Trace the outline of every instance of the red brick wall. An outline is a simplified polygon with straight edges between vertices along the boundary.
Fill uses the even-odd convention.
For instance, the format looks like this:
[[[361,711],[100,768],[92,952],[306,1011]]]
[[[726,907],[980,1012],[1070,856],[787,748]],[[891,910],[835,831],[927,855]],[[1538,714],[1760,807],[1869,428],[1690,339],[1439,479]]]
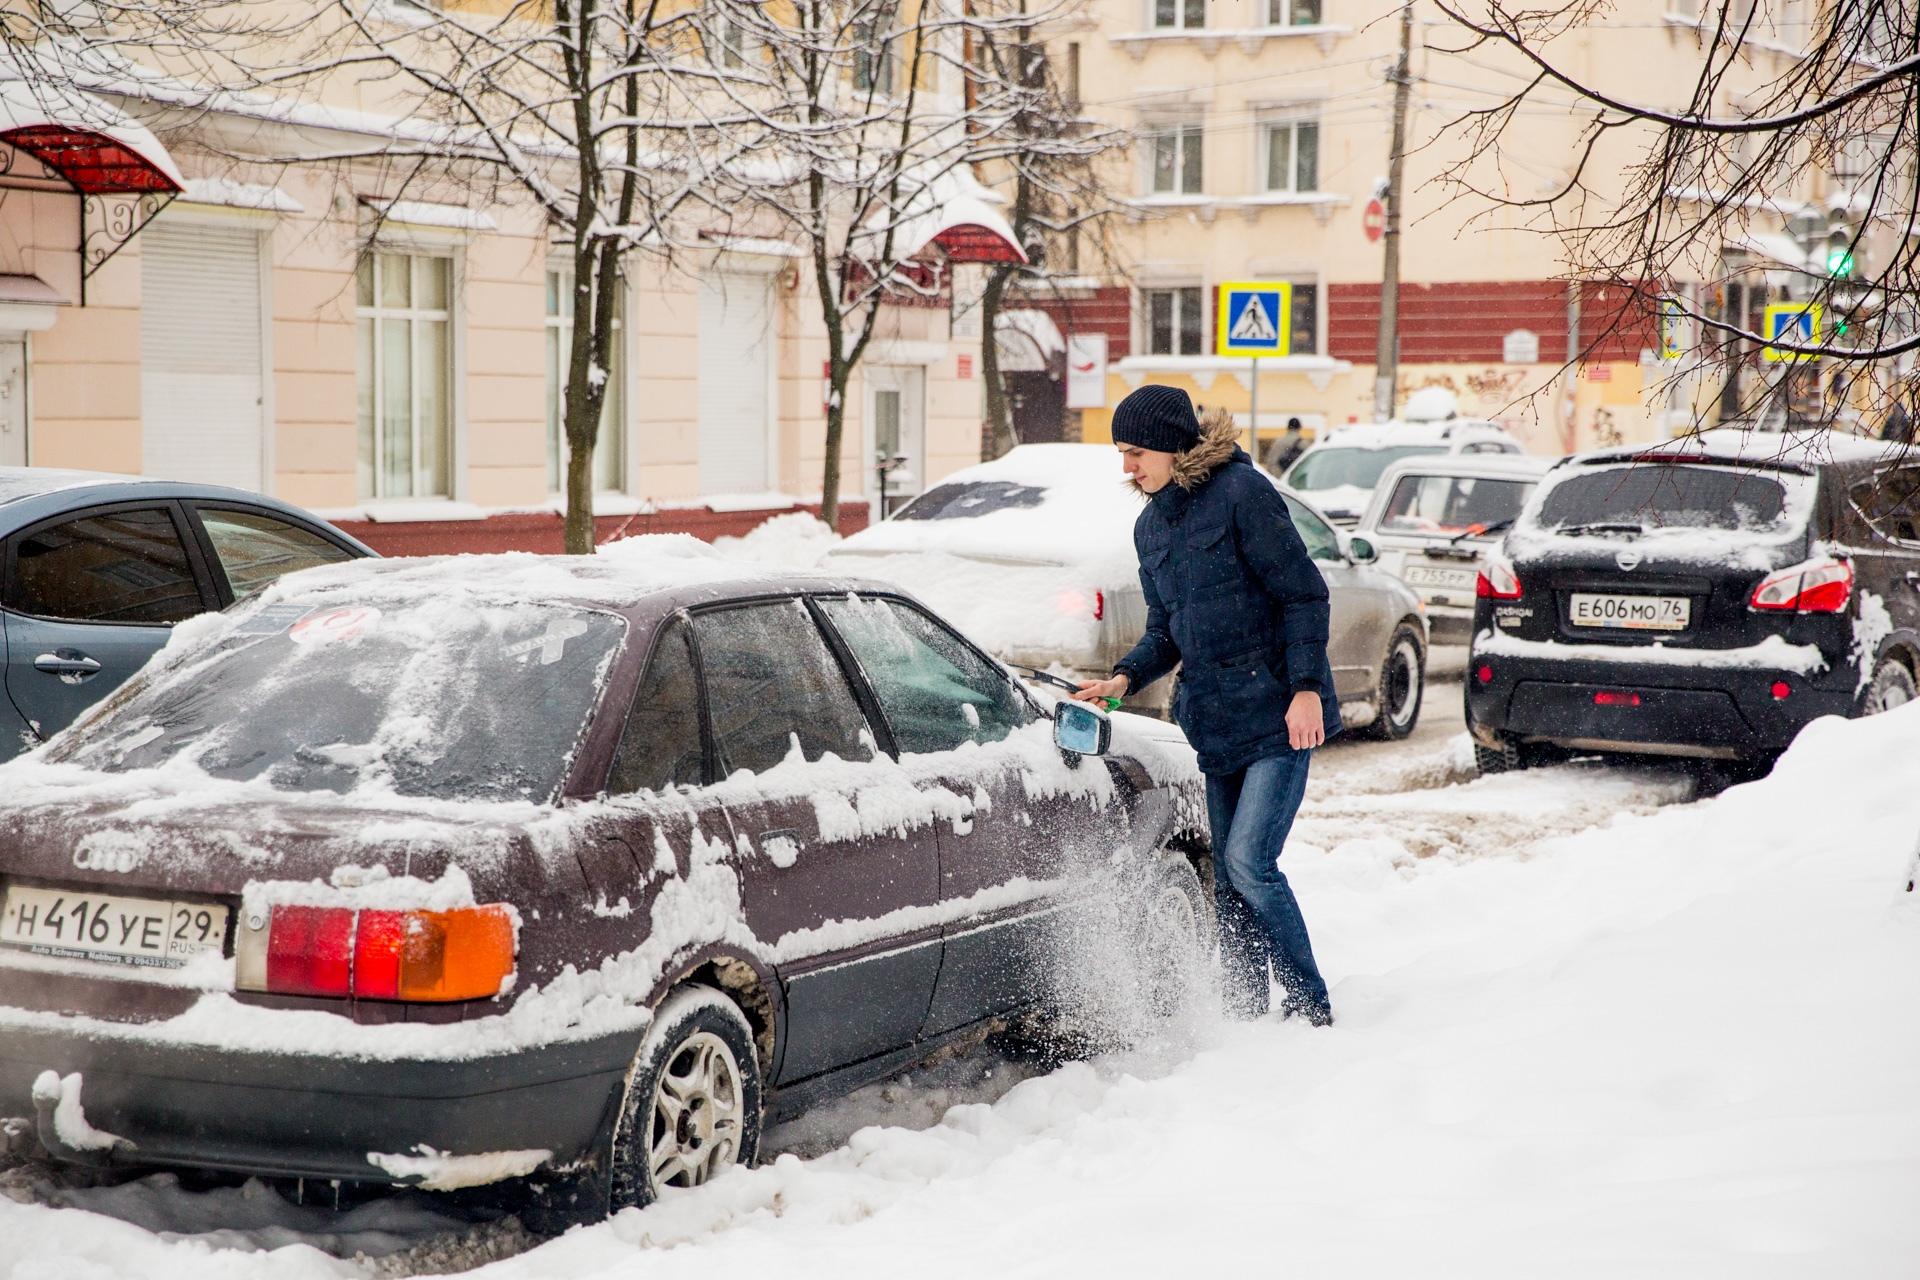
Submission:
[[[1057,298],[1026,294],[1007,305],[1043,311],[1051,317],[1064,335],[1102,331],[1108,337],[1108,360],[1116,361],[1130,355],[1131,321],[1131,291],[1126,285],[1100,287],[1084,292],[1085,296]]]
[[[557,554],[564,550],[564,522],[557,512],[499,514],[482,520],[379,523],[368,521],[335,521],[335,525],[386,556],[432,555],[518,551]],[[722,536],[741,536],[781,511],[757,510],[716,512],[703,508],[687,508],[624,516],[597,517],[595,521],[595,543],[652,533],[684,532],[710,541]],[[842,499],[838,526],[843,536],[861,530],[869,523],[865,499]],[[797,508],[818,514],[818,504]]]
[[[1541,361],[1557,363],[1566,359],[1567,285],[1563,280],[1505,282],[1403,283],[1400,290],[1400,358],[1403,363],[1500,362],[1504,335],[1515,329],[1530,329],[1539,336]],[[1655,326],[1630,289],[1589,282],[1582,285],[1581,342],[1587,360],[1634,360],[1642,348],[1654,346]],[[1372,364],[1376,356],[1379,318],[1378,284],[1331,284],[1329,288],[1329,353],[1337,358]]]

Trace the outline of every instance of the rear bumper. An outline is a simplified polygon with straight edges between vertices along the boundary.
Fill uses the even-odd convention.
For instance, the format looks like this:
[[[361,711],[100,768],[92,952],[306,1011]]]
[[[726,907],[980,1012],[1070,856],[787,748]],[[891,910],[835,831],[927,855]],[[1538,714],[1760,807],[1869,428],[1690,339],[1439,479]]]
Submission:
[[[1561,660],[1499,656],[1471,662],[1465,683],[1466,719],[1470,733],[1484,745],[1496,745],[1500,737],[1575,749],[1708,758],[1745,758],[1783,751],[1806,724],[1822,715],[1850,715],[1856,698],[1852,670],[1844,665],[1809,677],[1798,672],[1760,668],[1711,668],[1617,661]],[[1773,697],[1773,684],[1784,681],[1790,691],[1783,700]],[[1479,669],[1490,669],[1493,679],[1482,683]]]
[[[588,1154],[614,1107],[635,1047],[631,1036],[547,1046],[477,1059],[377,1061],[209,1048],[84,1035],[64,1029],[10,1026],[0,1030],[0,1117],[31,1117],[54,1158],[139,1166],[184,1166],[265,1175],[398,1183],[417,1180],[388,1172],[368,1159],[370,1153],[418,1155],[422,1147],[453,1156],[532,1151],[551,1152],[544,1164],[561,1167]],[[34,1082],[45,1072],[81,1075],[77,1099],[90,1127],[125,1140],[125,1145],[76,1152],[49,1130],[46,1099],[34,1100]]]

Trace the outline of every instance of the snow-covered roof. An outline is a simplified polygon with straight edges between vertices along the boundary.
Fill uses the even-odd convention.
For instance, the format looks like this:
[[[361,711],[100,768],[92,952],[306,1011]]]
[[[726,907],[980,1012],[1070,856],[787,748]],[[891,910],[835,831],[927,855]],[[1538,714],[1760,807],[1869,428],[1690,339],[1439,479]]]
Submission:
[[[994,204],[995,197],[962,166],[936,173],[914,188],[909,177],[901,179],[910,192],[893,228],[893,259],[899,262],[912,258],[934,243],[939,245],[954,262],[1027,262],[1027,257],[1010,225]],[[869,221],[858,241],[864,256],[875,256],[889,221],[889,212],[884,210]]]
[[[187,182],[162,144],[145,126],[98,98],[51,79],[25,76],[13,62],[0,58],[0,141],[36,158],[83,194],[179,192]]]
[[[1053,318],[1047,312],[1036,309],[1023,308],[1000,311],[996,320],[996,328],[1008,330],[1027,339],[1042,356],[1064,354],[1066,347],[1065,340]]]

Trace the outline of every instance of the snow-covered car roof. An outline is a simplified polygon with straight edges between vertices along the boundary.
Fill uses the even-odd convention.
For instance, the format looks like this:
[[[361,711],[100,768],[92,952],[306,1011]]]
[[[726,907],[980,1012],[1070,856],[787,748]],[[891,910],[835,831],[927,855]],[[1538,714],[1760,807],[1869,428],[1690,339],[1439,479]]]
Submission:
[[[1391,482],[1407,474],[1439,476],[1535,479],[1543,477],[1557,464],[1558,460],[1523,454],[1494,453],[1490,454],[1439,454],[1415,456],[1394,462],[1383,472],[1378,489],[1385,492]]]
[[[1915,453],[1913,446],[1831,431],[1770,432],[1725,428],[1705,431],[1663,442],[1619,447],[1581,454],[1567,461],[1576,465],[1593,465],[1620,462],[1678,460],[1712,462],[1810,472],[1824,465],[1862,466],[1909,457]]]
[[[730,591],[769,578],[811,581],[810,576],[753,561],[725,557],[705,542],[686,534],[653,534],[603,545],[594,556],[555,556],[521,552],[357,560],[305,570],[279,579],[261,598],[264,603],[332,597],[384,601],[427,600],[454,596],[503,603],[563,601],[622,608],[662,593],[712,585]]]
[[[1443,444],[1467,438],[1498,438],[1512,440],[1511,434],[1494,422],[1475,419],[1452,419],[1438,422],[1408,422],[1396,420],[1363,424],[1350,424],[1334,427],[1317,440],[1314,447],[1340,447],[1374,449],[1423,444]]]
[[[96,485],[157,483],[152,478],[83,470],[40,467],[0,467],[0,504],[68,489]]]
[[[825,559],[830,564],[860,556],[932,551],[1022,563],[1069,564],[1112,557],[1118,548],[1130,556],[1132,528],[1143,502],[1127,487],[1118,453],[1109,445],[1048,443],[1018,446],[997,460],[962,469],[940,481],[892,517],[849,537]]]

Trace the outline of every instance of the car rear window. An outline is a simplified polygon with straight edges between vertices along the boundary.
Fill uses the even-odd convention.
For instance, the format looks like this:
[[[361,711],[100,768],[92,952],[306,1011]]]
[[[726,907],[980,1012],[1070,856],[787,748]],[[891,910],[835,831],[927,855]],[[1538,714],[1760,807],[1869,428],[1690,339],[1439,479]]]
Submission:
[[[1042,487],[1001,480],[980,480],[939,485],[916,498],[892,517],[898,520],[946,520],[974,518],[1005,510],[1037,508],[1043,504],[1048,490]]]
[[[1345,487],[1372,488],[1390,464],[1405,458],[1446,453],[1444,445],[1417,445],[1374,449],[1332,446],[1309,451],[1287,476],[1286,482],[1293,488],[1309,491]]]
[[[329,600],[275,605],[249,611],[202,651],[135,681],[101,716],[54,745],[52,756],[112,773],[184,762],[223,779],[262,780],[281,790],[346,792],[364,786],[411,796],[458,800],[550,800],[558,790],[626,628],[622,618],[598,611],[543,605]]]
[[[1531,481],[1439,475],[1420,476],[1408,475],[1397,480],[1381,514],[1379,530],[1390,533],[1454,536],[1512,522],[1532,488]]]
[[[1760,473],[1735,467],[1679,463],[1635,462],[1575,472],[1551,487],[1542,498],[1531,522],[1546,530],[1568,532],[1685,528],[1770,534],[1796,531],[1804,521],[1809,504],[1793,500],[1811,487],[1811,479],[1789,473]]]

